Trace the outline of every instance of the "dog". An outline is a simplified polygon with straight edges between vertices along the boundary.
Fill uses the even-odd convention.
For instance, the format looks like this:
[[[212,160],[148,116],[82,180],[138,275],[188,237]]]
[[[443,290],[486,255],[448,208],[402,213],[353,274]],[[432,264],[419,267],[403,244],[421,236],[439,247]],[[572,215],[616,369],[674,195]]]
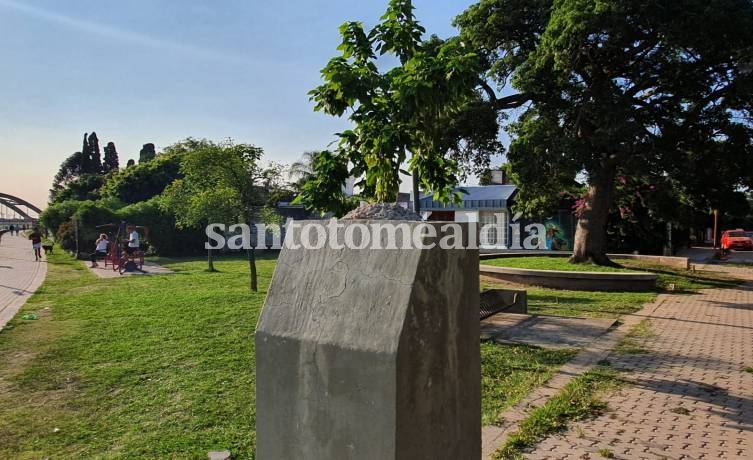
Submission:
[[[54,244],[50,244],[48,245],[42,245],[43,250],[44,248],[45,255],[52,254],[53,252],[53,250]]]

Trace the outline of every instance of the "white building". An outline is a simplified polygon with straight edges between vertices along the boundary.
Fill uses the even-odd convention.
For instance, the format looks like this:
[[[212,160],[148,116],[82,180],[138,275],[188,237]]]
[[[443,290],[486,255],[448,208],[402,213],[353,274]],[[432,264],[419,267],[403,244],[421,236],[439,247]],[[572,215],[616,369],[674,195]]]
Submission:
[[[506,247],[509,241],[510,206],[517,189],[513,184],[476,186],[459,187],[455,190],[462,192],[462,204],[443,204],[433,200],[432,196],[425,196],[420,199],[421,213],[424,220],[433,221],[476,222],[482,226],[488,224],[497,224],[495,230],[489,235],[489,243]],[[496,223],[495,219],[501,219]]]

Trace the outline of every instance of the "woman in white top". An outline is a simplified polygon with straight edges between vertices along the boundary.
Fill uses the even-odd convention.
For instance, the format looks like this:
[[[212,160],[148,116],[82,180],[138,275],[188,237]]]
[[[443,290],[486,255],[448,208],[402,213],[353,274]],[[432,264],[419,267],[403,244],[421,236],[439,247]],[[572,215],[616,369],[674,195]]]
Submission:
[[[106,256],[109,243],[109,241],[106,234],[100,234],[99,239],[97,239],[95,252],[91,256],[91,268],[94,268],[98,266],[97,262],[97,258]]]

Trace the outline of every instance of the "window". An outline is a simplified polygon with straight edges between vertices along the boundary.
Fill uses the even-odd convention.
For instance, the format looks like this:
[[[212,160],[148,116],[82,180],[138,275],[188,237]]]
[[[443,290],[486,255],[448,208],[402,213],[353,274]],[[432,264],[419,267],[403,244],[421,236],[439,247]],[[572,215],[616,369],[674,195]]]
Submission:
[[[508,232],[508,213],[504,210],[498,210],[496,211],[479,211],[479,217],[480,239],[479,243],[484,246],[492,246],[497,249],[506,249],[507,236]]]

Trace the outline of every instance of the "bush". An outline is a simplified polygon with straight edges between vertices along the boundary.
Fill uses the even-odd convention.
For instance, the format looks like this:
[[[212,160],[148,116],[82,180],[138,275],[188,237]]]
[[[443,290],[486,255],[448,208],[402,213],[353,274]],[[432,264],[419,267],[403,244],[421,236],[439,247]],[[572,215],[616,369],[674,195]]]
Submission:
[[[70,251],[76,251],[76,232],[74,224],[69,221],[63,223],[59,226],[57,231],[55,235],[56,240],[62,249]]]
[[[51,204],[41,213],[39,218],[40,222],[43,226],[54,234],[57,234],[62,224],[69,222],[81,205],[87,201],[71,200]]]
[[[198,254],[203,252],[206,239],[203,229],[192,229],[180,230],[176,228],[174,216],[160,210],[157,204],[157,197],[149,200],[133,204],[118,210],[117,218],[128,223],[148,227],[148,235],[143,235],[154,253],[165,256],[172,256]]]
[[[123,169],[110,176],[101,191],[103,197],[113,197],[125,203],[131,204],[148,200],[159,194],[176,179],[182,177],[180,171],[181,155],[176,153],[166,153],[158,155],[153,159],[147,162]]]

